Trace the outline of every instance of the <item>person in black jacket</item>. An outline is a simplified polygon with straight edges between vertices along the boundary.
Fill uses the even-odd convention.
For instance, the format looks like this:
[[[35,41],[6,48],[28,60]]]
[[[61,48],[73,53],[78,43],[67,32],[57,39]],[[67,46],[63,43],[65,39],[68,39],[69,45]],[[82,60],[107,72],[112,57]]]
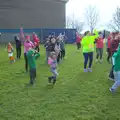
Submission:
[[[15,36],[14,38],[16,46],[16,50],[17,56],[16,55],[17,59],[20,59],[21,55],[21,42],[18,36]]]

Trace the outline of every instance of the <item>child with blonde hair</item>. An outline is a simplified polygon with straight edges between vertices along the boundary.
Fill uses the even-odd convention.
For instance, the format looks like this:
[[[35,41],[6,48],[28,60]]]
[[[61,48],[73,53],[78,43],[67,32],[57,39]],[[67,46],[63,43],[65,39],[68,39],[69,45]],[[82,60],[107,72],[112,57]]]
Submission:
[[[49,58],[48,59],[48,64],[50,65],[50,69],[53,75],[54,76],[48,77],[49,83],[51,83],[53,79],[53,84],[57,83],[56,82],[56,79],[58,75],[57,68],[57,56],[55,52],[51,52],[51,54]]]
[[[8,57],[9,57],[11,65],[14,61],[15,63],[15,60],[13,56],[13,51],[14,51],[13,47],[10,42],[9,42],[7,46]]]

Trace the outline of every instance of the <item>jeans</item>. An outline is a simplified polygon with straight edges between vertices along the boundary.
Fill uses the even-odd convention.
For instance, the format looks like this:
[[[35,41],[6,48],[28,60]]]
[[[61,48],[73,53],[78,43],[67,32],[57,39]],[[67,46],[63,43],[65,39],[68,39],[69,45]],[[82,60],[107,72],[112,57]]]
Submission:
[[[17,58],[18,59],[20,59],[21,55],[21,47],[17,47],[19,48],[16,48]]]
[[[115,83],[113,85],[111,89],[116,90],[120,85],[120,71],[116,72],[114,72]]]
[[[90,53],[83,53],[84,57],[84,69],[88,68],[87,67],[88,59],[89,61],[89,68],[91,68],[93,60],[93,52],[88,52]]]
[[[55,80],[58,75],[57,69],[55,69],[51,68],[51,72],[52,72],[54,79],[55,77]]]
[[[102,60],[103,54],[103,48],[96,48],[96,53],[97,53],[96,58],[97,60],[100,56],[100,60]]]
[[[26,53],[24,53],[25,65],[26,72],[28,72],[28,59]]]
[[[31,68],[30,71],[30,84],[34,84],[36,77],[36,68]]]

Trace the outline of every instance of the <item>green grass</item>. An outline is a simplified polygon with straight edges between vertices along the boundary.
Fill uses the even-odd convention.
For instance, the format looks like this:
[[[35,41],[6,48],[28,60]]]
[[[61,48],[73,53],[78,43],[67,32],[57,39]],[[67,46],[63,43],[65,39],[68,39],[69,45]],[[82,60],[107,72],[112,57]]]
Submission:
[[[120,120],[120,91],[118,90],[116,94],[112,95],[109,91],[109,89],[114,82],[107,80],[109,70],[111,66],[106,61],[106,55],[104,55],[104,59],[103,64],[97,64],[93,63],[93,73],[83,73],[83,57],[82,52],[76,52],[76,45],[67,45],[66,47],[67,55],[67,59],[63,61],[58,67],[59,75],[56,85],[53,87],[48,86],[48,81],[47,79],[50,74],[49,68],[45,63],[45,51],[43,47],[41,47],[41,57],[37,61],[37,81],[35,86],[31,86],[27,87],[26,84],[29,83],[29,75],[24,73],[24,58],[23,58],[12,65],[10,65],[8,60],[7,53],[5,52],[3,47],[0,47],[0,120]]]

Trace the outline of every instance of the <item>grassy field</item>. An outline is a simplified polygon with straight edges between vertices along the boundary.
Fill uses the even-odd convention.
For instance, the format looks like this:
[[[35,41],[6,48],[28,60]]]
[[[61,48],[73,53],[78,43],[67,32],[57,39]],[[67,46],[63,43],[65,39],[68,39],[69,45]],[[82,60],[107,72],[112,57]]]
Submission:
[[[55,86],[53,87],[48,86],[48,82],[47,77],[52,74],[49,71],[49,67],[45,63],[45,51],[43,47],[41,47],[41,57],[37,61],[37,81],[35,86],[26,86],[27,83],[29,83],[29,75],[25,73],[24,68],[24,60],[23,55],[21,60],[16,61],[16,63],[10,66],[7,54],[3,47],[0,47],[0,120],[120,120],[120,93],[119,89],[116,94],[112,95],[109,91],[109,87],[114,83],[107,79],[109,70],[111,66],[106,61],[106,55],[104,55],[104,59],[103,64],[99,64],[93,63],[93,73],[83,73],[83,59],[82,52],[76,52],[76,45],[67,45],[66,47],[67,55],[67,59],[60,64],[58,68],[59,73],[59,77]]]

